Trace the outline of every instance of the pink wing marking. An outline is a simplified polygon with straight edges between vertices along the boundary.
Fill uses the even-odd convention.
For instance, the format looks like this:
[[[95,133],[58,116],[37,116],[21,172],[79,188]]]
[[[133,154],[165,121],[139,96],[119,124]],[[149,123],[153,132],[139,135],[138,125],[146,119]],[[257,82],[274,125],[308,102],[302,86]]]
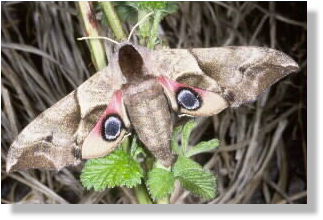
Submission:
[[[206,93],[209,91],[201,89],[200,88],[192,87],[188,85],[171,80],[168,78],[164,76],[160,76],[159,78],[158,76],[158,81],[165,87],[175,93],[181,88],[189,88],[197,92],[197,93],[202,96],[207,94]]]

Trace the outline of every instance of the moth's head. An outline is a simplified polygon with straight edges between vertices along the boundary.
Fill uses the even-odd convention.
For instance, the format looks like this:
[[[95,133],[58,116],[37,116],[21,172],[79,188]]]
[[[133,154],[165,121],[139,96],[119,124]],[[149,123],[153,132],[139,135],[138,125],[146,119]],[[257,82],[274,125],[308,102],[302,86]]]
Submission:
[[[119,46],[117,50],[116,57],[116,64],[118,65],[123,77],[124,76],[127,80],[127,83],[135,83],[142,82],[145,78],[146,75],[150,75],[148,73],[148,68],[150,62],[151,64],[150,57],[150,50],[144,47],[128,43],[124,43]]]
[[[118,52],[118,60],[121,71],[124,76],[130,81],[135,80],[139,78],[143,75],[143,60],[140,54],[134,46],[135,45],[129,44],[125,44],[120,47],[120,48]]]

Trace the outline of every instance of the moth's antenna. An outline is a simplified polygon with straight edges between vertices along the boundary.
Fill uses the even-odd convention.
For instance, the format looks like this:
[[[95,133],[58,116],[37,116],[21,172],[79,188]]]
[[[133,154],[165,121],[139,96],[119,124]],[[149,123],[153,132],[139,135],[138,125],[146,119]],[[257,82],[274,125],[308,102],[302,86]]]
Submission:
[[[111,39],[111,38],[99,36],[95,37],[85,37],[77,38],[77,40],[81,40],[96,39],[100,39],[107,40],[118,45],[120,44],[120,43],[116,41]]]
[[[130,39],[135,29],[141,24],[150,16],[154,13],[152,12],[150,12],[150,13],[144,16],[132,29],[128,37],[128,41],[130,41]]]

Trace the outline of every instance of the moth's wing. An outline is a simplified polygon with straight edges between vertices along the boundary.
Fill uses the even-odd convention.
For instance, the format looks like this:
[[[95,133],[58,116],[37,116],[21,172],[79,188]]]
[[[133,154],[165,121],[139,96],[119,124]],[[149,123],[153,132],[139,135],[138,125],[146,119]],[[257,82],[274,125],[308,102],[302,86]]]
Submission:
[[[195,58],[199,66],[204,73],[216,81],[220,87],[223,95],[232,106],[238,106],[243,103],[254,101],[262,93],[268,88],[282,78],[293,72],[298,71],[299,67],[297,63],[290,57],[282,52],[270,48],[254,47],[245,47],[223,47],[207,49],[192,49],[191,53]]]
[[[155,61],[155,70],[159,75],[163,75],[174,81],[182,83],[194,88],[199,88],[217,94],[226,102],[228,106],[236,107],[244,103],[254,101],[259,95],[276,82],[287,75],[298,70],[299,68],[296,62],[287,55],[279,51],[273,49],[257,47],[242,46],[239,47],[198,48],[189,50],[183,49],[172,49],[156,51],[152,59]],[[210,105],[214,105],[208,107],[208,112],[195,112],[195,115],[209,115],[219,111],[209,111],[212,108],[218,109],[225,108],[221,101],[221,107],[218,102],[208,103]]]
[[[85,138],[101,115],[112,96],[113,92],[121,86],[121,80],[112,74],[110,68],[107,68],[95,74],[81,85],[75,90],[42,113],[23,129],[23,130],[17,137],[10,147],[7,158],[6,168],[8,172],[16,170],[23,170],[31,168],[37,168],[54,169],[59,170],[64,167],[70,165],[76,165],[80,163],[81,159],[81,146]]]
[[[122,90],[117,90],[114,94],[106,109],[99,119],[94,127],[90,133],[85,139],[82,146],[82,158],[86,159],[102,157],[108,154],[114,150],[123,139],[126,134],[128,129],[130,126],[130,122],[128,117],[126,111],[123,101],[123,94]]]

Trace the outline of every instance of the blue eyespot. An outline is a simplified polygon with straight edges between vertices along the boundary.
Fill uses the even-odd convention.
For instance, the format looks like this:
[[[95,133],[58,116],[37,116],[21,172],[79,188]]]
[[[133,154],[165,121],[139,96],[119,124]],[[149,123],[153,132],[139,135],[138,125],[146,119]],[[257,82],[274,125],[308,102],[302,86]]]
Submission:
[[[201,107],[201,100],[199,95],[193,90],[189,88],[182,88],[182,89],[178,91],[177,96],[176,96],[178,104],[182,107],[188,110],[195,110]]]
[[[112,115],[111,115],[107,117],[103,123],[103,127],[102,131],[103,138],[108,141],[112,141],[116,140],[119,136],[121,132],[123,125],[122,121],[121,120],[118,116]]]

